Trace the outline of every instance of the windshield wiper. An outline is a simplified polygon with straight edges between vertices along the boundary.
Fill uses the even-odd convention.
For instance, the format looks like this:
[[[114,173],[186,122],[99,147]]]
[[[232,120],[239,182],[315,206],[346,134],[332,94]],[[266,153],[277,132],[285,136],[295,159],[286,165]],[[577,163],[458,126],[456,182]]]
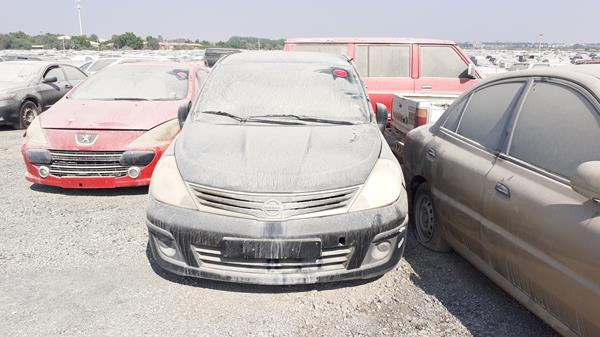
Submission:
[[[272,114],[270,115],[253,116],[250,118],[293,118],[302,121],[330,124],[343,125],[355,125],[356,123],[351,121],[330,119],[317,117],[289,114]]]
[[[116,97],[118,98],[114,98],[111,100],[118,101],[149,101],[149,99],[143,98],[134,98],[120,97]]]
[[[227,112],[221,111],[202,111],[199,113],[208,114],[228,117],[237,121],[241,123],[252,122],[264,123],[273,124],[298,125],[302,125],[304,123],[276,121],[260,118],[264,116],[260,116],[242,117]]]

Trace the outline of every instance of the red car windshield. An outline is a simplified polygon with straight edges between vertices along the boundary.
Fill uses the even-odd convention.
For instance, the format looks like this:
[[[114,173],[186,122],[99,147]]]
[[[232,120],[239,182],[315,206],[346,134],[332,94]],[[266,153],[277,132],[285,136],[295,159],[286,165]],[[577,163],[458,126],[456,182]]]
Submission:
[[[186,97],[188,93],[188,86],[189,70],[176,68],[172,66],[120,65],[108,68],[91,77],[79,86],[70,97],[71,99],[90,100],[180,100]]]

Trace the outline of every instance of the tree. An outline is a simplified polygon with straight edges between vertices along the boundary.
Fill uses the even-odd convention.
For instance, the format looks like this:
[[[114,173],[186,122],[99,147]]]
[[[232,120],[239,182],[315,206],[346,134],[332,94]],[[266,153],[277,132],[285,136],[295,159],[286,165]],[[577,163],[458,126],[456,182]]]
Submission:
[[[147,36],[146,39],[146,48],[149,49],[153,50],[157,50],[160,48],[159,39],[151,36]]]
[[[78,50],[83,49],[89,49],[92,47],[90,41],[89,41],[87,36],[83,35],[84,36],[73,36],[71,39],[71,44],[72,42],[74,48]]]
[[[127,47],[134,49],[142,49],[144,40],[131,32],[127,32],[120,35],[113,35],[112,40],[115,48],[119,49]]]

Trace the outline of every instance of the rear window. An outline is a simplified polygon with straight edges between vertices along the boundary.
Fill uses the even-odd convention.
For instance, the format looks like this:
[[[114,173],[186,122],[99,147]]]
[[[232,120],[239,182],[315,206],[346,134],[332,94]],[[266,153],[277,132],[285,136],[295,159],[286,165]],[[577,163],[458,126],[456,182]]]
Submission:
[[[116,59],[101,59],[103,60],[98,60],[92,64],[88,70],[88,71],[92,72],[96,72],[106,67],[116,61],[114,60]]]
[[[448,78],[467,78],[468,66],[452,47],[440,46],[421,46],[421,77]]]
[[[494,150],[499,150],[505,135],[506,124],[514,106],[519,97],[520,91],[525,84],[521,82],[498,84],[476,91],[471,97],[460,121],[458,127],[458,133],[471,140],[476,142],[489,149]]]
[[[355,51],[355,55],[354,59],[358,72],[364,77],[409,77],[410,73],[410,45],[357,45]]]
[[[244,118],[256,116],[289,114],[349,121],[366,122],[370,121],[366,98],[359,79],[350,64],[335,65],[318,62],[278,62],[244,61],[235,63],[222,63],[210,76],[204,86],[196,106],[196,119],[206,119],[223,118],[199,113],[203,111],[221,111]]]
[[[91,77],[81,85],[78,88],[70,98],[76,99],[93,100],[180,100],[186,97],[188,92],[188,79],[189,73],[188,69],[178,68],[171,66],[150,66],[128,65],[122,65],[109,68]]]

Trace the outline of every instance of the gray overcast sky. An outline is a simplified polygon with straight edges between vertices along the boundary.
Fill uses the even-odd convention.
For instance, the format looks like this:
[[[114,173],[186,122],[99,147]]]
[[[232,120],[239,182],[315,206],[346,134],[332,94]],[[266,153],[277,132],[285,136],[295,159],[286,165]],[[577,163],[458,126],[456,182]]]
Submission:
[[[443,38],[459,41],[537,41],[539,32],[544,34],[544,42],[600,42],[598,19],[600,8],[600,0],[557,1],[513,0],[423,0],[405,1],[395,0],[311,0],[295,1],[257,0],[253,1],[215,0],[210,1],[188,0],[82,0],[82,14],[85,34],[95,33],[101,37],[110,38],[112,34],[132,31],[139,35],[161,35],[168,38],[180,37],[204,40],[223,40],[233,35],[275,38],[309,36],[379,36]],[[61,33],[71,35],[79,33],[74,0],[0,0],[2,7],[0,14],[0,33],[21,30],[31,34],[43,32]]]

